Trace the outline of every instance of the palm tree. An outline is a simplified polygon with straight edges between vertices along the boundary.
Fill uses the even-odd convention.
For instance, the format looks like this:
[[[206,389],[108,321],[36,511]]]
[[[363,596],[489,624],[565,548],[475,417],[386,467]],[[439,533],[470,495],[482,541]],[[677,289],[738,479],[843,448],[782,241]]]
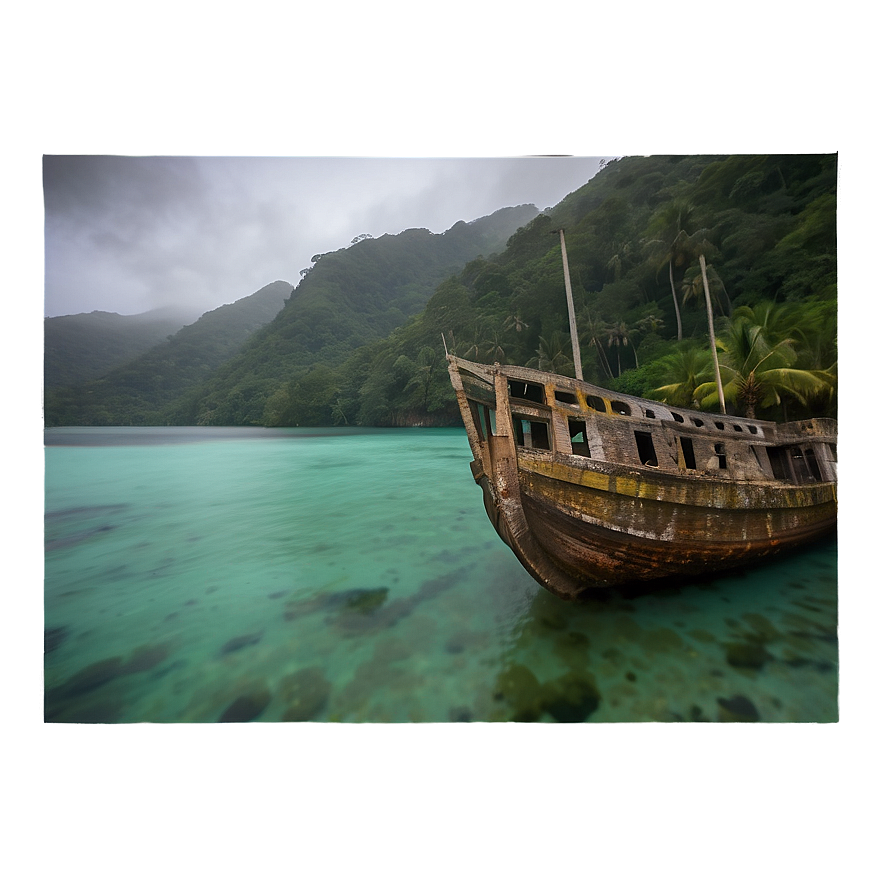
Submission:
[[[696,408],[695,390],[712,377],[712,368],[708,350],[691,346],[683,350],[681,349],[664,359],[665,374],[668,384],[654,390],[650,396],[679,407]]]
[[[554,332],[548,341],[539,336],[539,347],[536,355],[527,362],[526,366],[537,366],[539,370],[547,371],[569,376],[573,376],[573,363],[569,356],[570,341],[568,337],[564,337],[558,332]]]
[[[625,242],[621,244],[614,241],[611,245],[614,255],[607,261],[607,271],[613,275],[613,280],[618,280],[625,262],[629,259],[632,253],[632,246],[631,242]]]
[[[660,326],[664,323],[662,316],[658,316],[651,313],[637,322],[636,325],[640,330],[648,330],[652,333],[656,333]]]
[[[490,335],[485,337],[482,341],[481,348],[485,357],[489,359],[493,362],[498,362],[503,361],[505,357],[505,353],[500,343],[500,336],[497,330],[492,330]]]
[[[790,397],[805,407],[812,399],[833,393],[835,375],[832,370],[806,369],[797,366],[797,340],[791,337],[781,338],[782,312],[776,312],[771,303],[763,303],[755,308],[744,306],[737,309],[725,333],[717,340],[722,352],[720,362],[725,396],[740,403],[746,417],[755,419],[757,410],[782,405],[785,398]],[[713,383],[705,383],[695,389],[695,397],[702,407],[713,407],[718,401]]]
[[[654,215],[648,227],[648,233],[657,234],[654,239],[647,240],[644,244],[651,262],[655,265],[657,273],[668,266],[668,274],[677,324],[677,338],[679,342],[683,339],[680,309],[674,281],[674,269],[687,263],[692,256],[689,245],[690,238],[686,229],[693,212],[693,207],[688,203],[673,201],[661,207]]]
[[[617,375],[621,377],[621,361],[620,346],[628,346],[631,334],[624,322],[617,322],[610,327],[607,331],[607,346],[611,347],[615,346],[617,351]],[[636,367],[637,365],[637,356],[636,358]]]
[[[612,378],[612,368],[601,343],[607,331],[607,325],[599,316],[592,314],[591,309],[586,306],[582,322],[579,328],[583,339],[588,346],[596,349],[599,360],[607,376]]]
[[[515,329],[516,333],[521,333],[523,328],[528,328],[529,325],[523,321],[518,312],[510,315],[505,319],[503,326],[508,329]]]
[[[712,300],[717,306],[720,313],[730,316],[732,312],[731,304],[721,280],[712,265],[707,265],[708,279],[711,288],[710,292]],[[682,300],[682,306],[687,305],[691,299],[698,303],[704,300],[704,294],[702,273],[698,267],[695,273],[693,268],[688,271],[683,285]],[[727,306],[727,312],[719,296],[724,295]]]

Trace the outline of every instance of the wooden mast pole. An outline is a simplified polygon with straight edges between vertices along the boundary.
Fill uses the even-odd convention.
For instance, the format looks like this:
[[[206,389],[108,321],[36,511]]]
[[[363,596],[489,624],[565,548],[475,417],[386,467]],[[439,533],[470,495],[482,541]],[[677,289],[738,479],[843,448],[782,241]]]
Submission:
[[[560,236],[565,285],[568,308],[569,322],[576,379],[582,380],[583,376],[580,356],[580,352],[570,278],[564,235],[564,231],[560,228],[559,232]]]
[[[701,253],[699,257],[701,268],[707,309],[710,344],[712,351],[717,389],[721,407],[722,414],[726,414],[726,408],[720,372],[717,349],[715,341],[714,324],[713,319],[705,259],[704,255]]]

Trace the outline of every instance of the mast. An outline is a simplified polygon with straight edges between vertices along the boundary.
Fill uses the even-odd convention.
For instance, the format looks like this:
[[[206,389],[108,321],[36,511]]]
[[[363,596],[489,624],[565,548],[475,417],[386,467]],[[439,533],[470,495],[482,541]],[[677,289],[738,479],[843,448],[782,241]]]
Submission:
[[[580,355],[580,350],[577,332],[576,322],[567,257],[563,228],[559,230],[567,301],[573,356],[576,378],[581,381],[583,377]]]
[[[705,258],[702,252],[699,257],[701,267],[707,311],[708,319],[710,344],[712,351],[714,366],[717,389],[721,407],[722,414],[727,414],[726,409],[720,372],[717,349],[715,341],[713,315],[711,305]]]

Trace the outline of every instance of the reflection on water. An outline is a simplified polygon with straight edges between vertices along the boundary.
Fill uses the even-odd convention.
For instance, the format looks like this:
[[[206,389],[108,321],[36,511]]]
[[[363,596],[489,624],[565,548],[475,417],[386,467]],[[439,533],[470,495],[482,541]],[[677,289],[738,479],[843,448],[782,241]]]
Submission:
[[[494,533],[468,469],[469,453],[462,430],[227,430],[187,429],[50,430],[47,435],[45,643],[46,719],[61,722],[210,721],[834,721],[838,718],[837,555],[835,538],[747,572],[659,588],[608,591],[589,603],[567,604],[537,587]]]

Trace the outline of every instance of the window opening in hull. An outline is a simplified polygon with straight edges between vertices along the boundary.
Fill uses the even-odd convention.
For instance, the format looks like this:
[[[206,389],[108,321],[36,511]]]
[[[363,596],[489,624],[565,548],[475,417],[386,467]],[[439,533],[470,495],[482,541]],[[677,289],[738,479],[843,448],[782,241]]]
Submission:
[[[626,403],[618,400],[613,400],[611,403],[611,409],[618,414],[629,416],[631,415],[631,409]]]
[[[649,433],[635,430],[634,434],[640,460],[642,464],[656,467],[658,464],[652,437]]]
[[[778,447],[770,446],[766,448],[775,478],[782,481],[788,481],[792,478],[785,454],[784,449]]]
[[[544,404],[545,400],[544,389],[542,384],[513,380],[508,380],[510,397],[531,401],[540,404]]]
[[[594,410],[602,413],[606,413],[606,407],[603,398],[589,395],[587,398],[587,405]]]
[[[804,451],[802,447],[798,446],[794,446],[790,448],[790,460],[792,469],[797,482],[802,483],[814,481],[818,481],[821,479],[814,453],[811,449]],[[814,476],[813,465],[815,471],[818,471],[818,476]],[[811,452],[811,464],[809,458]]]
[[[513,426],[516,444],[522,447],[532,448],[542,450],[550,450],[550,443],[547,423],[540,421],[528,419],[513,415]]]
[[[555,400],[574,405],[578,403],[575,395],[571,393],[559,391],[555,390]]]
[[[568,422],[571,445],[573,454],[578,456],[591,457],[586,430],[585,421],[570,419]]]
[[[696,464],[692,440],[686,437],[681,437],[680,440],[681,450],[686,469],[696,469]]]
[[[473,414],[474,423],[478,433],[480,440],[485,441],[489,435],[494,431],[489,428],[489,416],[486,407],[480,403],[471,401],[470,403]]]
[[[653,410],[649,409],[645,409],[644,412],[645,417],[653,419],[655,419],[655,414]]]
[[[671,412],[673,419],[677,422],[682,423],[684,422],[684,418],[680,415],[677,413],[673,411],[674,412]]]
[[[815,455],[814,449],[808,448],[805,453],[805,457],[811,476],[817,481],[822,481],[821,471]]]
[[[727,469],[727,460],[723,443],[716,443],[714,446],[715,454],[718,460],[718,465],[720,470]]]

